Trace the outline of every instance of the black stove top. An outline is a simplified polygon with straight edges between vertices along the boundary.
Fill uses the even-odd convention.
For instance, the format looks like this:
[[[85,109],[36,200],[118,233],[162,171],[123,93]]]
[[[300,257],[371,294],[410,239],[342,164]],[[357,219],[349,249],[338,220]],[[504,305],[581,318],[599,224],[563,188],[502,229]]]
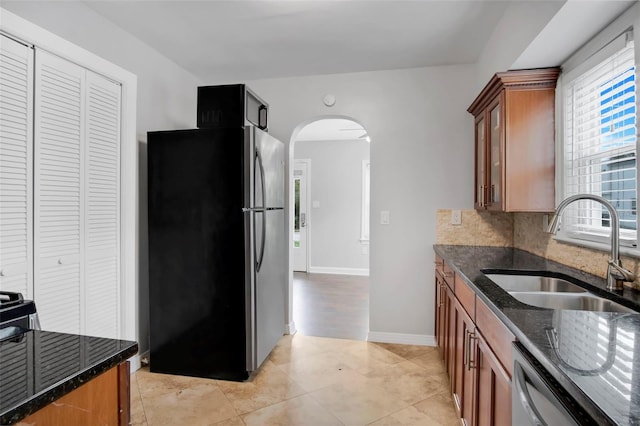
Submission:
[[[33,301],[24,299],[21,293],[0,291],[0,328],[3,328],[9,325],[14,325],[15,321],[23,318],[27,318],[31,315],[36,313],[35,303]]]

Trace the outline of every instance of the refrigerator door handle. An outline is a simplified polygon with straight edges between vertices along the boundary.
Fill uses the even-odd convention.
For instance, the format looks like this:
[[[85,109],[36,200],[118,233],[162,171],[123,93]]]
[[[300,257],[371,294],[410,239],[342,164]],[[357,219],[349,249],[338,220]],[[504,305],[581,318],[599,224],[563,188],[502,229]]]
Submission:
[[[263,214],[262,227],[261,233],[262,233],[260,253],[257,257],[256,272],[260,271],[264,256],[266,233],[266,224],[264,215],[265,207],[260,207],[261,211],[256,211]],[[267,205],[266,200],[265,175],[264,168],[260,151],[256,148],[256,157],[255,166],[259,168],[260,173],[262,196],[262,200],[263,206]]]

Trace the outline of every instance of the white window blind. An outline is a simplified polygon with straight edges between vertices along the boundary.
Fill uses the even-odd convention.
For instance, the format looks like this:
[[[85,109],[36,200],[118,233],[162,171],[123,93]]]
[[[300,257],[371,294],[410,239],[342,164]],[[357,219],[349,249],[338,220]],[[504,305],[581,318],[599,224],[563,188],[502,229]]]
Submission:
[[[608,200],[615,206],[620,218],[621,243],[635,247],[637,240],[637,184],[636,155],[637,151],[635,58],[632,34],[628,32],[622,36],[624,42],[604,58],[598,57],[598,63],[564,81],[564,197],[580,193],[587,193],[599,195]],[[571,204],[564,212],[562,231],[566,237],[608,242],[610,231],[610,219],[608,211],[599,203],[585,200]]]

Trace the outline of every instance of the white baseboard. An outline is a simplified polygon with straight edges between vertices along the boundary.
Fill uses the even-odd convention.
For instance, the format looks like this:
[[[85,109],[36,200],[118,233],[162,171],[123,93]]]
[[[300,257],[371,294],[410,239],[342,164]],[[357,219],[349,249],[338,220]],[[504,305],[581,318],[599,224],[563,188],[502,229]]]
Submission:
[[[297,331],[295,327],[295,324],[292,320],[291,322],[285,325],[285,334],[290,335],[294,335]]]
[[[144,358],[148,359],[149,355],[149,351],[145,351],[145,352],[141,354],[137,354],[131,358],[129,359],[130,365],[130,373],[133,373],[141,368],[142,366],[141,360]]]
[[[324,274],[350,275],[361,276],[369,276],[369,269],[365,268],[351,268],[335,267],[331,267],[311,266],[309,269],[309,273]]]
[[[437,344],[435,337],[436,336],[430,335],[408,334],[370,331],[368,334],[367,340],[372,342],[415,345],[426,346],[436,346]]]

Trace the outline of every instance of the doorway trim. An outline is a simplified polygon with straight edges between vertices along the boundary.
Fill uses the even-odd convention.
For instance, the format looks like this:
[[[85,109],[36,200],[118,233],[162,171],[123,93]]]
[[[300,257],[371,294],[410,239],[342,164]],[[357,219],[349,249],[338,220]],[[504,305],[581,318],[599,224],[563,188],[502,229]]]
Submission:
[[[306,217],[306,221],[307,225],[305,226],[306,238],[306,270],[303,272],[310,273],[310,263],[311,241],[310,223],[311,201],[310,193],[311,185],[311,159],[294,159],[293,171],[297,162],[305,164],[306,170],[305,181],[306,201],[305,205]],[[291,262],[293,271],[293,254]],[[295,175],[293,175],[293,180],[295,184]],[[295,205],[295,196],[293,202]]]

